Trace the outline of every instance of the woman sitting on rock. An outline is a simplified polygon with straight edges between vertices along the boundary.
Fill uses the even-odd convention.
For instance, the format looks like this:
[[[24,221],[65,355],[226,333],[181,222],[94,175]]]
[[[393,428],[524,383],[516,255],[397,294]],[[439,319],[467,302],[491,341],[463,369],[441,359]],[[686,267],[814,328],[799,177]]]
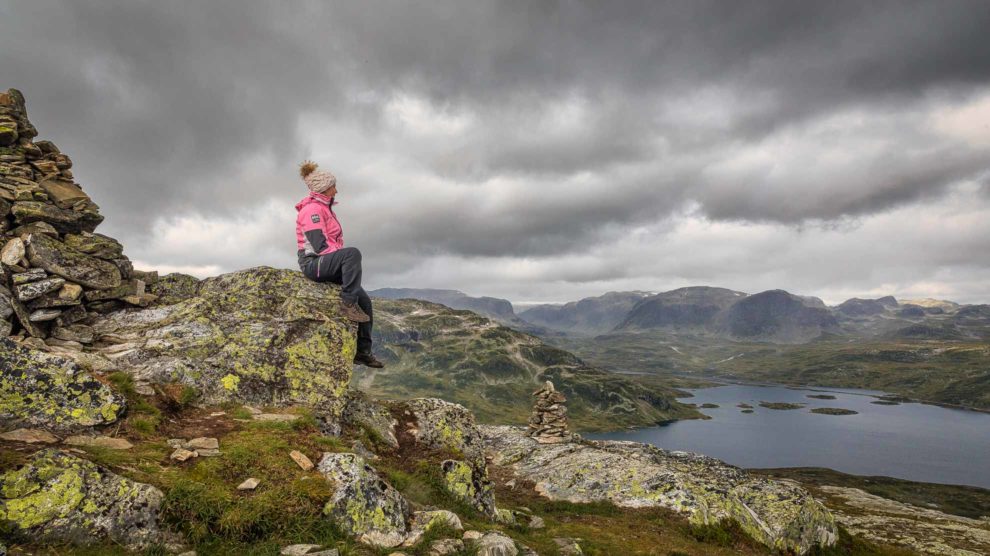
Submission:
[[[342,285],[341,301],[341,312],[349,320],[358,323],[357,348],[354,363],[382,369],[383,364],[372,355],[372,304],[370,298],[361,285],[362,269],[361,252],[353,247],[344,247],[341,226],[332,208],[337,192],[336,177],[328,171],[318,171],[315,163],[307,161],[300,166],[300,173],[311,193],[295,206],[298,212],[296,225],[299,267],[307,278],[319,282],[330,282]]]

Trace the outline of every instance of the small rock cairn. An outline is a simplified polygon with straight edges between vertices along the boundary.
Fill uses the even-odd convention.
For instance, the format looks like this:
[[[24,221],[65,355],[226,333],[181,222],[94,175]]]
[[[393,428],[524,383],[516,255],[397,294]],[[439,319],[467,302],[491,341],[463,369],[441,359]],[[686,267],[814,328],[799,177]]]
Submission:
[[[55,346],[78,350],[94,341],[93,329],[84,323],[91,312],[104,313],[130,306],[148,306],[157,297],[146,292],[145,287],[157,281],[157,273],[136,271],[117,240],[94,232],[103,219],[98,207],[73,179],[71,159],[49,141],[34,141],[38,130],[28,121],[23,94],[14,88],[0,94],[0,336],[9,336],[36,347]]]
[[[552,381],[546,381],[543,387],[533,394],[536,399],[532,415],[529,420],[528,436],[534,438],[537,442],[545,444],[568,442],[571,438],[567,425],[567,410],[564,404],[566,397],[560,392],[555,389]]]

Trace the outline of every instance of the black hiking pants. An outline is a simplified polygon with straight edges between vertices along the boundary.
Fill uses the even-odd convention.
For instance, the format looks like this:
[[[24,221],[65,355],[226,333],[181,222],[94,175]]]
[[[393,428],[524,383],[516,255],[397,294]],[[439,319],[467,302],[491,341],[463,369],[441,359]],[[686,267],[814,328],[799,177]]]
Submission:
[[[306,260],[301,262],[301,269],[307,278],[319,282],[328,282],[342,285],[341,299],[346,303],[357,303],[364,313],[373,319],[371,299],[361,285],[362,271],[361,252],[355,247],[345,247],[333,252],[316,257],[310,257]],[[373,321],[358,324],[357,345],[357,353],[362,354],[370,354],[372,349],[372,338],[371,334]]]

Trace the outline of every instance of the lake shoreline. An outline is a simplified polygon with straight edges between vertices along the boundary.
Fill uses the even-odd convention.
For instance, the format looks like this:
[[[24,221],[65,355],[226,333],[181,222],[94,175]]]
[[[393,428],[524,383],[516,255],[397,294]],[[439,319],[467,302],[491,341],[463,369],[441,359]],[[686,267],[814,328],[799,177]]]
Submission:
[[[826,392],[833,392],[837,390],[853,390],[881,392],[883,396],[895,396],[904,400],[902,403],[915,403],[956,410],[971,411],[984,414],[990,414],[990,409],[935,401],[917,398],[902,394],[879,390],[875,390],[850,386],[839,386],[809,385],[797,383],[778,383],[751,381],[736,379],[729,379],[719,376],[714,377],[693,375],[675,374],[677,378],[691,378],[703,382],[711,382],[711,385],[700,385],[692,388],[697,390],[729,385],[764,387],[775,387]],[[690,394],[686,396],[677,396],[678,399],[694,397]],[[873,394],[855,394],[871,396]],[[676,390],[683,390],[681,387]]]
[[[692,388],[678,401],[690,403],[709,419],[678,420],[647,427],[628,428],[611,431],[580,431],[586,438],[635,441],[654,445],[664,449],[705,454],[742,468],[760,469],[821,467],[852,475],[886,477],[926,483],[990,488],[990,478],[981,472],[980,463],[990,458],[990,423],[987,412],[912,401],[891,405],[873,403],[890,395],[884,391],[733,382],[724,381],[716,386]],[[809,396],[827,392],[837,398],[824,400]],[[743,406],[754,407],[755,411],[739,411]]]

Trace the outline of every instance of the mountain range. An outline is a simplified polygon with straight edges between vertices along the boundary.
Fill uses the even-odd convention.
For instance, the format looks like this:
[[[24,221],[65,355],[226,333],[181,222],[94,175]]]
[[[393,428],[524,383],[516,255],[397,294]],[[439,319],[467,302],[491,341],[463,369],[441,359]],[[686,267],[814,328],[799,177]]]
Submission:
[[[510,327],[547,337],[558,335],[584,337],[615,333],[639,333],[653,331],[714,337],[726,340],[795,344],[836,337],[908,339],[977,340],[990,338],[990,305],[963,305],[949,301],[929,299],[899,301],[891,296],[869,299],[853,298],[834,306],[828,306],[818,297],[797,295],[778,289],[751,294],[718,287],[694,286],[653,294],[641,291],[612,292],[559,305],[543,304],[530,307],[517,314],[508,300],[489,297],[472,297],[455,290],[385,288],[371,292],[373,296],[392,299],[413,298],[442,304],[452,308],[470,310]]]

